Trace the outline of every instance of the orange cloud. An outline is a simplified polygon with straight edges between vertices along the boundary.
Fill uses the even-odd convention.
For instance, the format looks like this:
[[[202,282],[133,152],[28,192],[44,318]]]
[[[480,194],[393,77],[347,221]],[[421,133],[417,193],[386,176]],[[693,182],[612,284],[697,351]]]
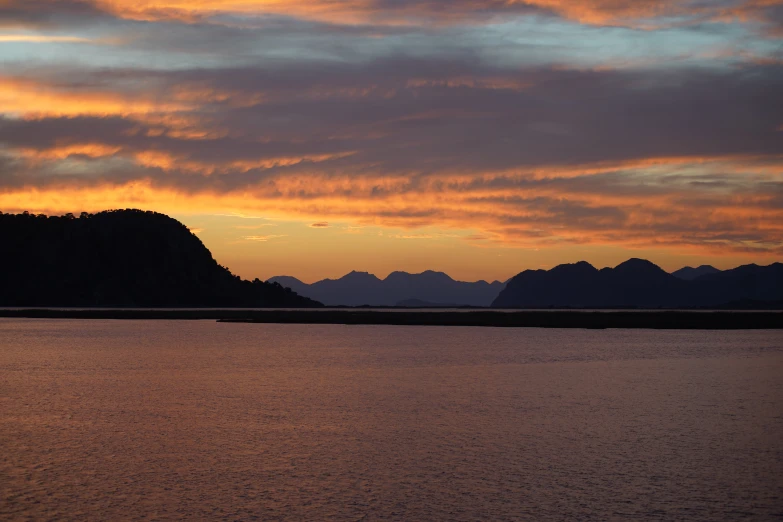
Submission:
[[[274,14],[342,24],[360,24],[372,21],[389,25],[408,25],[412,18],[420,16],[423,10],[426,15],[432,9],[430,5],[424,3],[424,9],[412,3],[392,9],[379,9],[379,5],[371,0],[348,0],[336,2],[328,0],[141,0],[98,0],[98,6],[121,17],[144,20],[178,19],[188,21],[219,13],[227,12],[248,15]],[[462,18],[458,8],[452,12],[439,10],[439,18]],[[385,17],[377,20],[377,11],[382,11]]]
[[[685,2],[678,0],[643,1],[639,0],[464,0],[451,2],[446,10],[438,1],[398,2],[378,0],[346,0],[342,1],[324,0],[95,0],[100,7],[123,17],[142,20],[156,20],[175,19],[193,21],[203,17],[225,12],[247,15],[273,14],[334,23],[349,24],[371,23],[389,25],[406,25],[426,23],[453,23],[474,20],[487,20],[493,17],[516,12],[530,12],[531,7],[546,10],[581,23],[601,25],[629,25],[643,28],[644,24],[657,18],[688,16],[709,20],[720,19],[764,19],[764,8],[781,5],[781,0],[747,0],[733,7],[707,2]]]
[[[426,234],[406,234],[404,235],[395,235],[389,236],[395,239],[433,239],[437,236]]]
[[[92,40],[87,38],[70,36],[42,35],[24,34],[0,34],[0,43],[5,42],[36,43],[96,43]]]
[[[77,143],[75,144],[66,144],[48,149],[20,149],[16,151],[23,157],[35,160],[60,160],[69,158],[75,156],[84,156],[90,158],[97,158],[111,156],[117,154],[123,148],[116,146],[109,146],[98,143]]]
[[[182,111],[194,106],[172,101],[157,101],[153,95],[146,99],[142,95],[127,96],[114,92],[90,90],[76,91],[59,88],[55,86],[31,80],[5,77],[0,76],[0,113],[30,118],[40,117],[93,115],[98,116],[143,114],[167,111]]]
[[[270,169],[276,167],[292,166],[303,163],[316,163],[349,156],[353,153],[347,153],[312,155],[268,157],[263,159],[253,160],[232,160],[224,162],[212,162],[208,163],[188,160],[163,151],[145,150],[131,154],[131,155],[139,165],[150,168],[159,168],[165,170],[171,170],[176,169],[180,171],[209,175],[227,171],[236,172],[245,172],[256,169]]]
[[[583,165],[581,177],[575,174],[575,167],[563,177],[529,178],[523,183],[506,183],[506,174],[476,176],[471,187],[460,174],[456,181],[442,175],[419,180],[414,191],[409,189],[410,178],[362,178],[313,174],[295,177],[277,176],[249,188],[219,193],[209,190],[187,192],[140,181],[123,184],[76,187],[66,183],[43,188],[24,187],[0,192],[0,207],[6,211],[59,212],[95,211],[107,208],[141,207],[179,214],[194,212],[240,215],[260,214],[278,219],[297,220],[326,219],[337,222],[411,229],[427,226],[480,233],[461,234],[477,246],[505,246],[535,248],[556,245],[611,245],[629,248],[678,248],[690,251],[720,253],[753,252],[759,255],[774,255],[783,248],[783,209],[776,191],[765,189],[766,184],[783,182],[780,163],[773,167],[763,160],[755,170],[752,161],[702,158],[689,164],[686,159],[668,159],[668,167],[679,175],[671,178],[644,177],[644,169],[626,181],[621,178],[605,181],[604,172],[591,165]],[[435,239],[433,233],[394,234],[397,239]],[[247,241],[268,241],[281,235],[243,236]],[[625,172],[626,165],[616,164],[617,172]],[[701,173],[703,164],[715,167]],[[714,181],[710,172],[722,173]],[[329,222],[313,222],[320,226]]]
[[[286,237],[286,235],[268,235],[264,236],[245,236],[242,238],[249,241],[262,242],[267,242],[267,241],[283,237]]]
[[[144,88],[128,92],[122,92],[123,83],[101,88],[42,81],[32,79],[0,75],[0,113],[29,118],[91,116],[131,116],[151,124],[159,124],[178,132],[180,136],[193,139],[216,136],[216,129],[207,130],[194,128],[199,120],[191,113],[208,104],[223,104],[234,109],[262,103],[266,97],[263,93],[232,90],[220,90],[195,82],[183,82],[173,85],[157,85],[149,81]]]

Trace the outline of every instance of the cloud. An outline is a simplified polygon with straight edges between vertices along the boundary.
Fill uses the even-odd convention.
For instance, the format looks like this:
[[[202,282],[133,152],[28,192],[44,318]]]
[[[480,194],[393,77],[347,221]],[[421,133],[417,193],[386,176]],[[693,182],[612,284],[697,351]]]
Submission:
[[[166,177],[169,182],[226,191],[250,186],[270,176],[287,175],[303,185],[312,173],[353,172],[361,179],[384,177],[374,186],[375,191],[399,190],[399,179],[415,186],[417,173],[497,171],[526,167],[654,158],[776,154],[780,151],[778,129],[783,116],[776,99],[783,88],[783,66],[752,66],[739,71],[682,70],[663,74],[659,71],[505,70],[458,61],[449,63],[399,59],[362,66],[338,66],[317,76],[295,66],[272,75],[253,69],[150,74],[160,86],[160,97],[144,88],[138,96],[128,91],[115,101],[83,83],[71,89],[66,82],[30,86],[31,80],[8,79],[4,84],[11,87],[3,105],[4,112],[21,114],[25,119],[0,119],[0,140],[7,148],[63,158],[81,146],[145,166],[174,172]],[[268,93],[256,104],[240,108],[208,96],[199,101],[167,100],[164,96],[198,82],[208,92]],[[476,78],[505,76],[527,87],[501,90],[484,86],[408,85],[407,77],[445,77],[456,73]],[[323,91],[350,87],[367,86],[367,92],[324,95]],[[49,105],[26,97],[28,92],[45,92],[52,97]],[[114,83],[111,73],[103,82]]]
[[[452,0],[446,6],[439,0],[359,0],[348,2],[337,2],[330,0],[240,1],[228,0],[10,0],[0,13],[9,19],[31,22],[49,22],[64,17],[112,15],[119,18],[148,21],[167,21],[176,20],[193,23],[209,20],[229,23],[248,18],[275,15],[342,25],[380,24],[387,25],[405,25],[485,23],[513,15],[556,15],[585,24],[643,26],[660,20],[668,24],[684,20],[694,23],[718,19],[754,19],[774,23],[779,22],[780,1],[776,0],[717,0],[710,2],[698,0],[661,0],[655,1],[621,0]]]
[[[407,234],[403,235],[398,234],[389,236],[394,239],[433,239],[437,236],[426,234]]]
[[[233,212],[231,213],[214,213],[215,216],[228,217],[244,219],[259,219],[266,220],[271,218],[265,217],[252,215],[248,215],[240,212]],[[267,226],[265,225],[257,225],[260,226]]]
[[[676,248],[682,251],[719,253],[752,252],[761,256],[775,255],[783,244],[783,168],[779,162],[749,158],[700,160],[668,160],[665,175],[658,174],[659,164],[584,165],[581,176],[572,171],[560,176],[555,169],[547,178],[518,173],[474,176],[471,183],[465,186],[463,175],[454,180],[442,175],[420,180],[415,190],[379,193],[356,182],[350,198],[336,197],[324,178],[307,194],[285,191],[286,178],[239,191],[217,193],[207,190],[184,193],[177,189],[144,181],[74,186],[60,182],[33,190],[29,185],[0,191],[0,207],[7,211],[28,209],[35,212],[97,210],[107,206],[115,207],[140,206],[179,212],[232,208],[248,213],[262,211],[267,215],[283,218],[329,216],[330,220],[407,229],[426,226],[480,231],[490,244],[534,248],[571,244],[612,245],[628,248]],[[434,239],[436,235],[413,232],[396,235],[401,239]],[[274,236],[245,236],[261,242]],[[351,183],[351,178],[338,183]]]
[[[43,35],[21,34],[0,34],[0,43],[5,42],[45,43],[82,43],[91,42],[91,40],[87,38],[71,36]]]
[[[268,227],[274,227],[278,226],[277,224],[267,223],[263,224],[255,225],[236,225],[232,228],[243,230],[255,230]]]
[[[98,6],[96,2],[88,0],[6,0],[0,6],[0,27],[31,27],[38,28],[45,27],[80,26],[101,21],[113,18]]]
[[[152,91],[126,93],[116,91],[82,81],[75,81],[71,84],[64,82],[41,82],[31,78],[2,76],[0,78],[0,113],[23,116],[28,118],[60,116],[64,117],[87,116],[137,116],[153,114],[170,114],[188,110],[194,111],[199,108],[193,101],[189,102],[176,95],[170,96],[168,100]],[[176,124],[176,119],[170,119],[169,124]]]
[[[242,238],[249,241],[262,242],[267,242],[267,241],[279,238],[286,237],[286,235],[266,235],[262,236],[256,235],[251,236],[245,236]]]
[[[192,210],[252,218],[258,215],[304,220],[317,228],[333,223],[405,228],[399,239],[437,239],[444,235],[417,233],[416,227],[452,228],[471,243],[532,248],[563,244],[591,244],[754,252],[769,256],[783,245],[783,159],[780,144],[783,57],[772,35],[782,19],[779,1],[528,1],[461,0],[449,2],[396,0],[245,2],[31,0],[0,5],[2,27],[11,28],[0,85],[0,207],[5,210],[72,211],[141,206],[171,212]],[[82,39],[78,61],[59,45],[71,38]],[[268,241],[282,236],[253,236],[244,241]],[[94,45],[114,37],[112,46]]]
[[[328,222],[317,222],[309,225],[312,228],[327,228],[330,226]]]
[[[192,22],[214,17],[219,14],[245,16],[280,15],[302,19],[349,25],[363,24],[412,25],[427,23],[458,23],[477,19],[482,20],[504,14],[525,14],[549,12],[545,7],[538,6],[535,2],[508,2],[504,0],[452,0],[446,9],[439,0],[362,0],[347,2],[336,2],[329,0],[296,0],[253,2],[237,2],[229,0],[103,0],[97,4],[119,17],[143,20],[167,20],[176,19]]]

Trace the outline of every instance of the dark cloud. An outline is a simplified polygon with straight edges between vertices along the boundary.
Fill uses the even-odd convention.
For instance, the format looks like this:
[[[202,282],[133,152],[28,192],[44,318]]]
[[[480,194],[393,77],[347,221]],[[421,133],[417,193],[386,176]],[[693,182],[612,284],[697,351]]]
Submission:
[[[15,27],[20,26],[38,28],[55,28],[71,26],[84,26],[96,22],[112,20],[114,17],[97,6],[92,0],[6,0],[0,4],[0,27]]]
[[[240,69],[146,73],[155,78],[161,95],[188,85],[230,94],[226,99],[207,100],[186,113],[208,130],[228,129],[224,135],[188,140],[163,123],[121,116],[0,120],[0,142],[11,148],[44,149],[68,143],[98,143],[121,149],[124,155],[153,150],[181,161],[211,165],[225,173],[222,182],[232,189],[287,170],[304,170],[316,160],[322,173],[339,172],[358,175],[415,174],[497,171],[528,167],[681,156],[779,155],[781,134],[777,129],[783,119],[779,95],[783,90],[783,66],[764,66],[726,71],[685,70],[667,73],[656,71],[506,71],[460,62],[449,63],[399,59],[365,66],[325,66],[319,71],[297,68],[276,70]],[[482,85],[481,80],[496,77],[520,88],[498,88]],[[449,78],[473,77],[474,85],[447,86]],[[247,106],[234,106],[231,102],[258,95],[260,100]],[[229,163],[245,163],[241,172],[232,172]],[[252,161],[272,162],[254,169],[245,165]],[[277,165],[274,158],[289,158]],[[425,80],[412,85],[410,79]]]

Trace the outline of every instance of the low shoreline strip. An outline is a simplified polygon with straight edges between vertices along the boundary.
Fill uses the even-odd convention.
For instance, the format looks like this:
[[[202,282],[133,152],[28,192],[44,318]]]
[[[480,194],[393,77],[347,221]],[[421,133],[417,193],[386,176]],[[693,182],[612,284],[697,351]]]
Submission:
[[[716,330],[756,329],[783,329],[783,312],[777,311],[746,312],[742,311],[607,311],[585,310],[559,311],[535,310],[515,311],[483,310],[443,311],[389,310],[320,310],[284,309],[262,310],[231,309],[101,309],[34,308],[30,309],[0,309],[0,317],[15,318],[86,319],[151,320],[216,320],[223,323],[379,325],[503,327],[530,328],[572,328],[595,329],[618,328],[643,329],[693,329]]]

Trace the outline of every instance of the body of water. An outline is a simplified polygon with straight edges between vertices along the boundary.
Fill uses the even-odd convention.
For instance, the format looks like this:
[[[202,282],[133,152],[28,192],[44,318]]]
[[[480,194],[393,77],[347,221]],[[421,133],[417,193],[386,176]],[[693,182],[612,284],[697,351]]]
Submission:
[[[513,329],[441,327],[242,324],[221,324],[209,321],[0,320],[0,519],[45,519],[408,520],[514,520],[609,519],[698,520],[779,519],[783,514],[783,334],[779,331],[688,331]]]

